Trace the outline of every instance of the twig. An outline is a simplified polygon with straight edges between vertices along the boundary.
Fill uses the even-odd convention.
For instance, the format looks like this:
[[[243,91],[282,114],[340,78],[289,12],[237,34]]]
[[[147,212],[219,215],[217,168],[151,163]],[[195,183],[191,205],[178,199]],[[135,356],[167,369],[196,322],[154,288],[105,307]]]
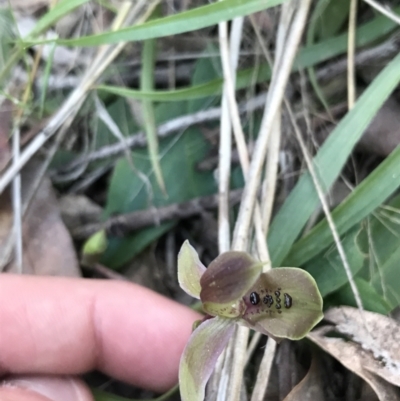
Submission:
[[[350,110],[354,105],[356,97],[356,88],[355,65],[355,54],[356,48],[355,37],[357,18],[357,6],[358,0],[351,0],[350,5],[349,23],[348,34],[348,72],[347,76],[348,96],[348,109]]]
[[[74,239],[83,240],[98,231],[104,229],[110,234],[118,236],[123,236],[133,231],[159,223],[174,219],[182,219],[201,214],[203,211],[216,209],[218,205],[218,195],[212,195],[210,196],[198,197],[186,202],[173,204],[155,209],[140,210],[134,212],[112,217],[107,220],[103,223],[94,223],[82,226],[72,230],[72,235]],[[229,203],[231,206],[237,204],[240,200],[242,189],[231,191],[229,198]]]
[[[366,3],[384,15],[398,24],[400,24],[400,17],[391,10],[386,7],[382,6],[381,4],[374,0],[362,0]]]
[[[374,47],[360,51],[355,56],[354,62],[356,66],[361,66],[372,61],[376,63],[377,61],[395,55],[400,49],[400,41],[399,34],[395,34],[386,41]],[[317,70],[316,75],[317,79],[323,81],[327,81],[346,71],[348,63],[347,58],[343,58]]]

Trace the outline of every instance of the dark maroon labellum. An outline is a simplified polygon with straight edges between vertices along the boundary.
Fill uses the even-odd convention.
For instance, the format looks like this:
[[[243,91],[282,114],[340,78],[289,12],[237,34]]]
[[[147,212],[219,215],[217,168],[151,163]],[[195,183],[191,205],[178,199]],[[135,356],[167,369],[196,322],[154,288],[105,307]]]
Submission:
[[[276,298],[277,297],[281,296],[280,295],[280,291],[275,291]]]
[[[285,293],[284,294],[284,303],[286,308],[290,308],[292,305],[292,298],[289,294]]]
[[[256,305],[260,302],[260,298],[258,293],[256,292],[252,292],[250,295],[250,301],[252,305]]]
[[[281,309],[281,306],[278,302],[276,305],[276,309]]]
[[[266,295],[263,299],[263,303],[265,304],[270,308],[274,302],[272,296],[270,295]]]

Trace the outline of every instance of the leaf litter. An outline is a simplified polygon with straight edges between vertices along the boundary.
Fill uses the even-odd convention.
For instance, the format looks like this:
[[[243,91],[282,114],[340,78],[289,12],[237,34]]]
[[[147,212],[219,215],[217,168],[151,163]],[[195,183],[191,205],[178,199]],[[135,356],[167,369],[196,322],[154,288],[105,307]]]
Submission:
[[[400,395],[396,386],[400,386],[400,324],[392,318],[368,311],[361,311],[356,308],[344,306],[329,309],[325,315],[325,319],[334,324],[321,327],[310,333],[308,337],[310,339],[335,358],[347,368],[364,379],[374,389],[380,400],[400,400]]]

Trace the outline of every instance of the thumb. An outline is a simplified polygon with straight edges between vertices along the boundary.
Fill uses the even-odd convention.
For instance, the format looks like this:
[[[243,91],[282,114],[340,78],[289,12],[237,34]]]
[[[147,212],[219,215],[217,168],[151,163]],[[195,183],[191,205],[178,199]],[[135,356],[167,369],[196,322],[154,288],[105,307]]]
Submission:
[[[11,376],[4,380],[0,385],[0,400],[3,401],[94,401],[93,397],[89,389],[81,380],[71,376],[31,376],[26,375],[22,376]]]

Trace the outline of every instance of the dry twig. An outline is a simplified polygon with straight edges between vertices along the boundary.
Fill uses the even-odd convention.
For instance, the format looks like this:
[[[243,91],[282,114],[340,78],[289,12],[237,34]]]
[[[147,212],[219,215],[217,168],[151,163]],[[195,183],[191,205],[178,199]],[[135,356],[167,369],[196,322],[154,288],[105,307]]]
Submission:
[[[156,224],[175,219],[182,219],[198,215],[208,210],[213,210],[217,208],[218,204],[218,195],[209,195],[211,196],[198,197],[186,202],[172,204],[164,207],[141,210],[121,215],[111,217],[103,223],[97,223],[85,225],[72,230],[72,236],[78,240],[83,240],[87,238],[91,235],[103,229],[105,229],[110,235],[123,236],[136,230]],[[228,205],[232,206],[238,203],[242,193],[242,189],[231,191],[228,201]]]

